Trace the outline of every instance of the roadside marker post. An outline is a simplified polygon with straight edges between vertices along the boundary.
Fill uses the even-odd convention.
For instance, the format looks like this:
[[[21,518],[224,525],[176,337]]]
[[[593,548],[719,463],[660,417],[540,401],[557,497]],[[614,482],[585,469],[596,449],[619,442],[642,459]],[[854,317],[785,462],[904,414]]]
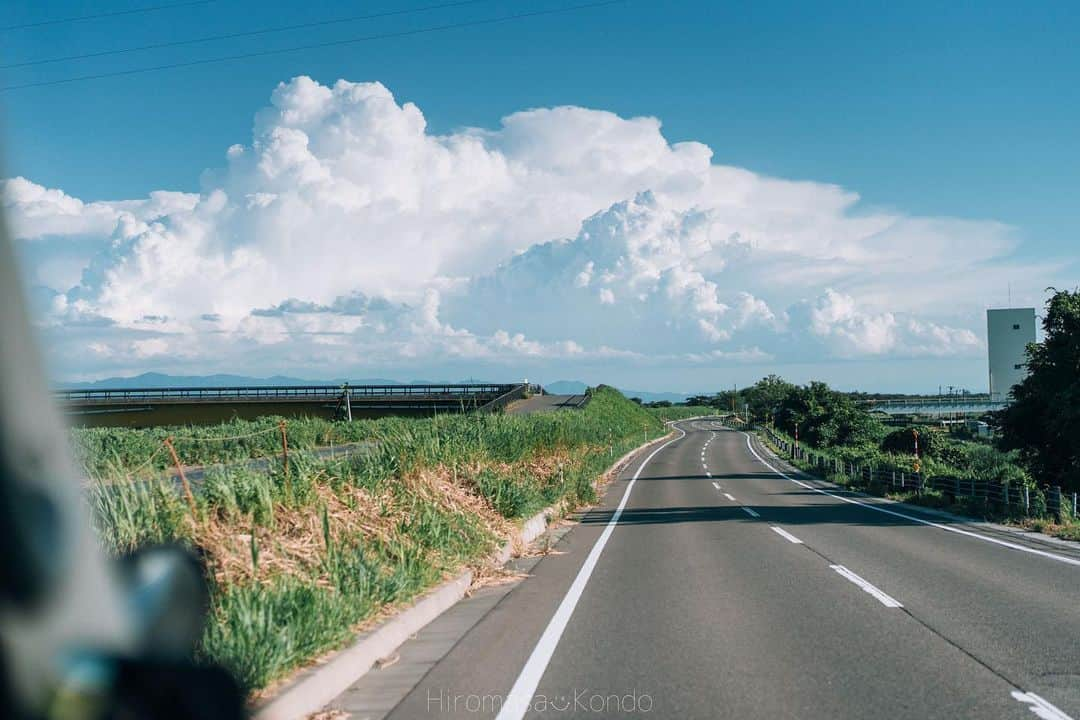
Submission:
[[[190,486],[177,453],[170,437],[166,437],[163,442],[169,451],[178,473],[192,515],[192,519],[195,520],[197,516],[196,506]]]
[[[279,422],[283,452],[283,469],[286,492],[287,496],[291,499],[292,495],[291,479],[289,473],[289,461],[286,422],[284,419]]]

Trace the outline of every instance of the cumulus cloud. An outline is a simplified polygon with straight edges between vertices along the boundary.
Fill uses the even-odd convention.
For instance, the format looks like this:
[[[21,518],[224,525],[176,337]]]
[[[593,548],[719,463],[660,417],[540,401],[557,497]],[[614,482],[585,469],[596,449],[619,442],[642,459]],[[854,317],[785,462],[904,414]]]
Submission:
[[[535,109],[508,115],[494,129],[466,128],[442,136],[430,132],[419,106],[398,101],[382,84],[339,81],[330,87],[300,76],[275,88],[269,105],[256,113],[251,142],[226,149],[223,166],[204,172],[200,193],[155,192],[142,199],[87,202],[21,177],[3,183],[3,203],[21,245],[43,324],[57,330],[67,368],[82,369],[87,349],[108,369],[111,363],[202,358],[206,370],[232,369],[254,353],[283,369],[319,363],[343,373],[361,365],[444,357],[511,363],[520,360],[727,363],[836,357],[977,353],[981,285],[1007,273],[1042,283],[1054,268],[1003,263],[1018,243],[1013,229],[996,222],[913,216],[861,207],[857,194],[829,184],[771,178],[714,163],[712,150],[699,142],[668,143],[656,118],[630,118],[578,107]],[[927,300],[952,292],[948,306]]]

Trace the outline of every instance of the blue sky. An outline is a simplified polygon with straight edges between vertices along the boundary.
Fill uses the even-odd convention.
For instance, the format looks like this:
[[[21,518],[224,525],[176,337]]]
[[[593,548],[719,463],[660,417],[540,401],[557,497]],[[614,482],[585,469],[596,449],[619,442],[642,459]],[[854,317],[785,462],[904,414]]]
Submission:
[[[381,82],[399,103],[416,102],[432,135],[445,135],[467,127],[498,128],[502,117],[528,109],[568,105],[659,119],[667,143],[694,141],[712,148],[712,164],[742,168],[762,176],[838,185],[862,198],[847,217],[882,213],[995,222],[1008,226],[1012,249],[984,259],[991,266],[1069,261],[1074,257],[1080,183],[1080,91],[1078,87],[1080,10],[1075,3],[788,3],[628,2],[615,5],[492,25],[198,67],[0,93],[5,133],[6,173],[86,201],[144,198],[155,189],[197,193],[206,189],[204,170],[223,167],[226,147],[252,143],[253,117],[278,83],[303,74],[328,87],[337,79]],[[214,1],[203,5],[0,33],[2,64],[425,5],[388,0],[367,3]],[[0,84],[11,85],[402,30],[576,4],[569,0],[531,2],[486,2],[399,17],[75,62],[0,71]],[[3,22],[11,25],[154,4],[146,0],[31,3],[17,0]],[[937,356],[942,375],[978,387],[985,370],[971,351]],[[1036,304],[1043,281],[1070,282],[1069,271],[1032,272],[1018,269],[1013,296]],[[1005,303],[1004,271],[966,305]],[[851,354],[820,358],[824,374],[842,380]],[[889,309],[876,300],[872,311],[948,316],[902,305]],[[970,310],[965,318],[941,324],[978,330],[979,317]],[[59,374],[76,375],[123,368],[104,365],[91,371],[63,365]],[[910,388],[923,380],[902,372],[891,384]],[[679,376],[711,383],[709,372],[700,367]],[[629,379],[655,378],[655,370],[626,371]],[[604,204],[582,214],[561,237],[572,237],[577,224]],[[685,383],[666,379],[648,384],[679,388]],[[804,365],[766,350],[777,362]],[[760,365],[728,371],[754,375]],[[799,298],[783,298],[785,312]],[[360,282],[356,291],[375,292]]]

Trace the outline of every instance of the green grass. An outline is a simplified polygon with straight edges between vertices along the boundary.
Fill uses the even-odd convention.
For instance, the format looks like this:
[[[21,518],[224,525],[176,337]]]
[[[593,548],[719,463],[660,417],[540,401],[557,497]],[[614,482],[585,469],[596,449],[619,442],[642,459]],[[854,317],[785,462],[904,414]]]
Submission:
[[[161,444],[165,438],[172,437],[178,456],[185,465],[203,465],[234,462],[254,458],[279,455],[283,449],[279,427],[283,418],[271,416],[253,420],[235,420],[217,425],[201,426],[172,426],[140,429],[122,428],[74,428],[70,431],[74,454],[89,478],[113,477],[137,470],[142,477],[172,467],[172,460]],[[289,449],[301,450],[370,440],[376,421],[344,422],[312,417],[286,419]]]
[[[1047,515],[1045,496],[1037,486],[1031,484],[1031,517],[1026,517],[1015,509],[1002,509],[999,504],[980,497],[959,496],[953,499],[939,490],[926,488],[919,492],[912,490],[899,492],[889,485],[875,480],[868,483],[860,479],[853,479],[846,474],[825,471],[802,460],[793,460],[773,446],[766,433],[758,433],[760,439],[784,457],[789,462],[805,472],[822,478],[837,485],[911,504],[945,511],[960,515],[1016,525],[1065,539],[1080,540],[1080,520],[1074,518],[1068,501],[1063,499],[1062,519],[1059,523]],[[894,458],[878,454],[873,458],[877,460],[874,468],[884,471],[893,470],[911,472],[910,458]],[[939,462],[924,460],[923,471],[936,474],[943,471],[959,472],[954,468]],[[830,453],[815,449],[814,453],[848,460],[853,454],[850,449],[840,448],[838,452]]]
[[[649,412],[662,421],[680,420],[692,417],[715,415],[719,413],[715,408],[707,406],[673,406],[667,407],[646,408]]]
[[[99,480],[89,491],[100,536],[106,547],[117,554],[155,543],[177,542],[198,548],[207,558],[212,600],[210,620],[197,656],[227,666],[251,690],[261,689],[313,658],[348,641],[360,625],[388,605],[407,601],[447,576],[490,555],[504,538],[506,524],[529,516],[549,505],[563,502],[572,507],[595,500],[594,481],[618,456],[665,431],[660,418],[602,386],[584,409],[526,416],[490,415],[449,415],[428,419],[389,418],[344,424],[318,420],[289,422],[291,452],[288,477],[276,461],[267,472],[228,465],[211,469],[197,495],[194,516],[174,486],[162,481],[125,482],[124,478],[165,435],[223,438],[277,428],[274,419],[194,429],[75,431],[86,465]],[[256,438],[176,446],[190,463],[233,460],[276,451],[272,441]],[[372,451],[336,459],[319,458],[306,451],[334,437],[335,442],[372,440]]]

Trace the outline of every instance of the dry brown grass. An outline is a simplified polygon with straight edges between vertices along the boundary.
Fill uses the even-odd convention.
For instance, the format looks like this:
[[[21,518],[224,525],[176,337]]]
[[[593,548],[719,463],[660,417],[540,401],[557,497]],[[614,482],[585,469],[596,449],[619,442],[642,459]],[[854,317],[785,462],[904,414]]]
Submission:
[[[334,490],[334,479],[327,476],[317,478],[314,487],[318,500],[302,510],[275,503],[272,525],[257,526],[248,518],[214,514],[193,525],[191,535],[193,542],[203,549],[216,581],[224,584],[269,583],[279,576],[300,577],[329,588],[329,579],[320,569],[326,549],[321,508],[325,508],[332,542],[347,541],[353,543],[366,539],[388,542],[396,536],[397,530],[409,517],[411,509],[399,501],[401,495],[420,498],[452,513],[471,515],[494,537],[508,537],[513,524],[503,518],[461,478],[454,479],[455,473],[449,467],[437,466],[412,473],[397,481],[407,485],[408,493],[396,494],[390,489],[377,494],[347,484]],[[257,569],[252,562],[252,535],[259,551]]]

